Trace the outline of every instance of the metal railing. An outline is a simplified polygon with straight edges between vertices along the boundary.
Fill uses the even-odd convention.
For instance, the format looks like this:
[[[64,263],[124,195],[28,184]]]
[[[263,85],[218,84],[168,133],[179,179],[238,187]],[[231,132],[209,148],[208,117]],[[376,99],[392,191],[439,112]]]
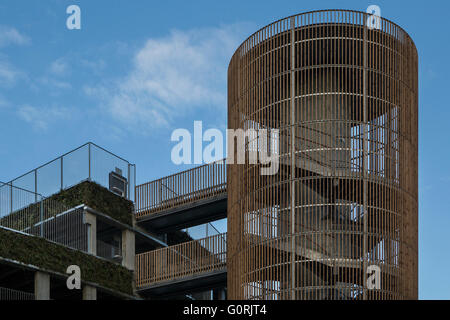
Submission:
[[[70,208],[51,198],[45,198],[41,195],[21,188],[15,187],[5,183],[0,182],[0,228],[4,228],[35,236],[41,237],[53,242],[88,253],[88,248],[89,228],[85,218],[85,210],[83,204],[73,208]],[[116,262],[121,262],[121,243],[113,244],[97,239],[97,256]]]
[[[87,251],[87,241],[88,233],[87,226],[83,220],[84,209],[80,207],[70,208],[50,198],[45,198],[41,195],[27,190],[4,183],[0,183],[0,227],[1,227],[44,238],[78,250]]]
[[[227,231],[222,229],[221,227],[222,231],[218,230],[214,225],[213,223],[209,222],[203,224],[190,227],[183,229],[184,233],[185,232],[194,240],[205,238],[225,232]],[[226,222],[225,218],[222,222],[225,220]]]
[[[97,239],[97,256],[102,257],[106,259],[111,260],[121,261],[122,259],[122,251],[120,245],[114,245]]]
[[[135,165],[103,148],[93,143],[89,142],[23,175],[8,182],[9,185],[32,191],[36,194],[40,194],[46,197],[48,197],[60,191],[71,187],[85,181],[94,181],[109,189],[109,173],[113,171],[117,168],[121,170],[123,176],[128,180],[127,193],[127,199],[134,199],[134,193],[136,177]]]
[[[217,235],[172,246],[136,255],[136,285],[138,288],[148,286],[160,282],[167,281],[203,273],[226,269],[226,256],[227,248],[226,233],[222,233]]]
[[[35,295],[32,293],[17,290],[6,288],[0,287],[0,301],[18,301],[31,300],[35,300]]]
[[[182,205],[214,196],[226,193],[226,166],[225,159],[219,161],[204,165],[153,181],[140,185],[136,187],[135,195],[136,217],[140,218]]]

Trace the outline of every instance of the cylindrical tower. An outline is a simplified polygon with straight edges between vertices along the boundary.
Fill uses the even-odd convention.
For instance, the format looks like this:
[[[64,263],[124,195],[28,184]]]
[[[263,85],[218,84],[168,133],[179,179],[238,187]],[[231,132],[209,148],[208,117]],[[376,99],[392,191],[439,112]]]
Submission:
[[[245,160],[245,164],[228,164],[228,294],[231,299],[417,299],[418,183],[418,60],[416,46],[407,33],[397,25],[385,19],[373,20],[367,13],[343,10],[309,12],[289,17],[270,24],[249,37],[236,51],[231,60],[228,72],[228,129],[267,129],[278,132],[278,141],[271,145],[272,154],[279,156],[279,170],[273,175],[261,175],[260,169],[266,165]],[[247,140],[247,152],[251,149]]]

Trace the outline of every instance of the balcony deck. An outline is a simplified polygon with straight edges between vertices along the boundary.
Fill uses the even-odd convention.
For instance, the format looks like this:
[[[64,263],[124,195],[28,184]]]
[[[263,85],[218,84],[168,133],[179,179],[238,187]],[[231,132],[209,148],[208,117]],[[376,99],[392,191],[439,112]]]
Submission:
[[[136,255],[136,283],[137,291],[142,295],[168,294],[178,292],[211,288],[221,284],[226,283],[226,232],[209,237],[159,249]]]

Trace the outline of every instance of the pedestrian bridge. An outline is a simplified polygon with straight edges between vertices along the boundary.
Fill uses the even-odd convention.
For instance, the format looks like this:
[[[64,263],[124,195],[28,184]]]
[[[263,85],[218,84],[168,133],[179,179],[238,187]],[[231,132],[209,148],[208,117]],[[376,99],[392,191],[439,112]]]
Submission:
[[[216,234],[216,235],[171,246],[166,247],[136,255],[136,286],[138,293],[144,296],[152,296],[173,294],[177,292],[185,292],[191,289],[209,289],[226,283],[226,267],[227,233]]]
[[[204,165],[137,186],[135,190],[135,200],[136,220],[138,225],[147,230],[157,233],[184,228],[220,219],[225,218],[227,213],[227,199],[226,166],[225,159],[216,162]]]

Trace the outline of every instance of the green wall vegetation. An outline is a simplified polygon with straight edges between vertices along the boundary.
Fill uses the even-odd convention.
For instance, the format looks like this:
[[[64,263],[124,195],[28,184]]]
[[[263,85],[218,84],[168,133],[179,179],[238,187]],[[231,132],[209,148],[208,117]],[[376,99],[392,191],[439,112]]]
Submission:
[[[94,182],[86,181],[62,191],[50,197],[50,199],[53,199],[71,208],[81,204],[85,204],[95,210],[105,214],[118,221],[131,226],[133,219],[132,219],[134,208],[132,202],[124,198],[114,194],[107,189]]]
[[[50,242],[42,238],[29,236],[6,230],[0,228],[0,257],[17,261],[51,271],[66,274],[67,267],[70,265],[77,265],[80,267],[82,280],[92,282],[113,290],[132,295],[133,291],[132,285],[133,279],[133,273],[124,267],[114,263],[99,259],[91,255]]]
[[[134,207],[133,202],[114,194],[107,189],[94,182],[84,181],[84,182],[62,191],[44,200],[44,219],[49,218],[65,210],[84,204],[97,211],[109,216],[114,219],[125,224],[132,226]],[[16,211],[0,219],[0,225],[10,228],[20,230],[24,230],[33,226],[40,221],[40,202],[38,202]],[[52,199],[63,205],[63,207],[53,204]]]

